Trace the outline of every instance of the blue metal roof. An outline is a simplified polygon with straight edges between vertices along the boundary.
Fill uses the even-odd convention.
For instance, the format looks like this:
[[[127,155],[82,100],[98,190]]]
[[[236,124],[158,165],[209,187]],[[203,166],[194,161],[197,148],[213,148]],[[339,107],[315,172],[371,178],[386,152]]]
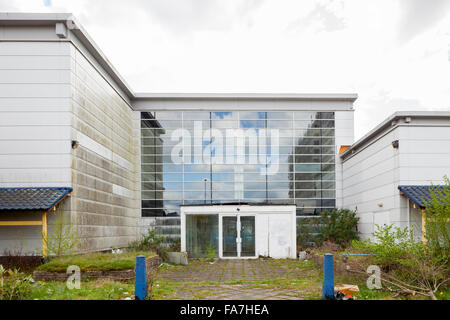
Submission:
[[[72,188],[66,187],[30,187],[26,188],[0,188],[0,210],[49,210],[69,193],[72,191]]]
[[[427,203],[431,200],[430,189],[444,191],[445,186],[420,185],[419,185],[402,185],[397,188],[402,192],[418,206],[421,208],[425,208]]]

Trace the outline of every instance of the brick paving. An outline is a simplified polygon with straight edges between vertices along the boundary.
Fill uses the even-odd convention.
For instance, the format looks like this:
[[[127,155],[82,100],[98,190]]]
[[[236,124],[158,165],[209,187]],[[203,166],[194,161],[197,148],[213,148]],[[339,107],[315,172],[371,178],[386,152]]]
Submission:
[[[187,266],[168,266],[159,271],[157,275],[158,280],[173,284],[177,288],[167,299],[203,299],[226,300],[269,300],[273,299],[280,300],[304,299],[313,296],[320,297],[321,285],[319,274],[317,268],[298,260],[250,259],[246,260],[230,259],[225,259],[212,262],[201,260],[191,260]],[[289,285],[282,285],[276,280],[302,280],[291,284],[287,281]]]

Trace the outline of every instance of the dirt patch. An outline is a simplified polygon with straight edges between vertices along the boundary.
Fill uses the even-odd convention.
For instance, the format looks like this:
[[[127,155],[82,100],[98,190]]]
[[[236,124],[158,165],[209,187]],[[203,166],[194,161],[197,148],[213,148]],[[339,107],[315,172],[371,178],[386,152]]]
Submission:
[[[333,243],[329,242],[324,242],[324,246],[316,249],[311,250],[308,254],[308,258],[312,260],[320,270],[323,270],[324,253],[329,253],[333,255],[333,260],[334,274],[338,276],[342,276],[355,275],[355,271],[358,272],[365,272],[368,266],[372,264],[373,257],[365,255],[358,255],[358,252],[353,252],[351,255],[346,252],[342,252],[343,250],[337,245]]]
[[[0,256],[0,264],[6,269],[10,269],[12,270],[17,269],[22,272],[29,273],[39,266],[44,263],[44,259],[40,256],[19,256],[12,255],[8,256]]]

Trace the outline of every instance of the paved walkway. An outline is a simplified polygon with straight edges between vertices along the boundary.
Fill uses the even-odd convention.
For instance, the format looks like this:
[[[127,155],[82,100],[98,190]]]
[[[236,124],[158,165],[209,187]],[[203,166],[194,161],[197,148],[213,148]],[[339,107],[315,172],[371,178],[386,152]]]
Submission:
[[[157,279],[165,286],[171,286],[170,294],[166,299],[204,299],[227,300],[266,300],[275,299],[280,300],[303,299],[313,296],[320,297],[321,285],[320,277],[317,269],[311,261],[307,262],[296,260],[254,259],[244,260],[228,259],[211,262],[203,260],[191,260],[187,266],[170,266],[164,267],[157,273]]]

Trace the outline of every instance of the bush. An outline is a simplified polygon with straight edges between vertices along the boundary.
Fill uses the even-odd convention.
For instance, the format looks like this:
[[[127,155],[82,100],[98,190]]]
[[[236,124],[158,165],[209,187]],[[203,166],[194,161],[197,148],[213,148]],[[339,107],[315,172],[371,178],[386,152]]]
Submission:
[[[297,225],[297,251],[301,251],[313,246],[319,242],[317,234],[320,230],[319,226],[318,221],[320,221],[316,216],[311,218],[302,218],[298,220]]]
[[[133,251],[157,251],[161,246],[164,240],[164,237],[160,236],[157,235],[155,229],[149,229],[147,235],[145,235],[142,239],[131,242],[128,246],[128,250]]]
[[[368,252],[376,254],[375,258],[375,262],[379,264],[385,268],[385,270],[389,270],[397,266],[397,267],[402,263],[409,252],[418,249],[417,247],[418,243],[414,241],[413,232],[407,228],[402,229],[398,227],[394,227],[393,225],[386,225],[382,226],[376,225],[376,229],[373,234],[374,242],[369,239],[362,241],[353,241],[352,245],[354,248],[361,249]]]
[[[403,229],[390,225],[381,227],[377,225],[377,230],[373,233],[374,241],[367,240],[363,241],[354,241],[352,246],[375,254],[375,262],[386,272],[382,277],[382,281],[389,285],[394,285],[398,291],[409,294],[419,294],[436,299],[435,293],[450,280],[450,273],[448,259],[440,256],[436,256],[436,251],[429,245],[420,241],[414,241],[412,230],[405,228]]]
[[[14,271],[10,270],[5,270],[1,264],[0,267],[0,300],[23,300],[29,298],[32,290],[32,280],[31,276],[27,276],[16,269]]]
[[[167,251],[168,252],[173,248],[171,247],[164,246],[164,237],[156,235],[156,229],[149,229],[147,234],[140,240],[135,241],[131,242],[128,246],[128,251],[150,251],[148,250],[154,251],[160,256],[163,261],[168,261],[167,255]],[[172,246],[177,247],[176,242]]]
[[[450,180],[446,175],[444,178],[445,185],[442,189],[440,188],[431,187],[430,190],[431,200],[426,203],[426,209],[425,238],[427,247],[433,257],[448,260],[450,257]]]
[[[321,215],[319,225],[320,234],[318,238],[319,242],[328,241],[333,242],[343,247],[348,246],[352,240],[358,239],[359,233],[357,230],[357,225],[359,218],[356,217],[356,212],[346,209],[334,209],[331,211],[324,211]]]

